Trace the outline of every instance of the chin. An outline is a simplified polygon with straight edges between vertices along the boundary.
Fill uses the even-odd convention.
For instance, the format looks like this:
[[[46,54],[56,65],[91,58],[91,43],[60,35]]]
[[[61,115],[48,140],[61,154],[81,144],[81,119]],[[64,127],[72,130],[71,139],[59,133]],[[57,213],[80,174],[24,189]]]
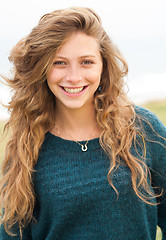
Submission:
[[[85,108],[83,107],[87,105],[69,105],[65,106],[65,107],[72,110],[78,110],[83,108]]]

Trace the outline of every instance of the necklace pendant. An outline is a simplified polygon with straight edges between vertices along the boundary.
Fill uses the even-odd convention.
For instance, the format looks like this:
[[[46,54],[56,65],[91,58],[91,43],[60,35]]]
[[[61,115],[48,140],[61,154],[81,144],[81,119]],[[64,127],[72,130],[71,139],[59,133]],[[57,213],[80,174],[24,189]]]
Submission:
[[[88,147],[87,149],[87,145],[82,145],[81,149],[82,147],[82,151],[87,151]]]

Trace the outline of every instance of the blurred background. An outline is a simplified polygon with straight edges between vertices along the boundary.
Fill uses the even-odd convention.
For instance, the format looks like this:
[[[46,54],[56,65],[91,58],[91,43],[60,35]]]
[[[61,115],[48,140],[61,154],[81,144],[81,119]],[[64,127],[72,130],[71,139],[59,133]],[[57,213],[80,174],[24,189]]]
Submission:
[[[44,1],[38,0],[30,0],[26,1],[18,0],[6,0],[1,2],[0,9],[0,75],[11,76],[10,72],[11,66],[8,58],[11,49],[21,38],[29,33],[43,15],[54,10],[74,6],[90,7],[94,9],[101,17],[105,29],[124,56],[129,66],[129,73],[126,80],[129,90],[128,95],[135,104],[143,105],[157,114],[164,124],[166,124],[166,29],[166,0],[101,0],[59,0],[61,1],[51,0]],[[9,89],[0,82],[0,102],[7,104],[10,100],[11,95]],[[0,104],[0,134],[8,117],[9,116],[6,109]],[[2,158],[4,151],[6,140],[2,137],[0,144],[0,157]],[[156,240],[161,240],[161,233],[158,228]]]
[[[101,17],[104,27],[124,56],[129,66],[129,73],[126,80],[129,88],[129,97],[137,104],[144,104],[153,101],[162,101],[166,99],[166,32],[165,28],[166,24],[166,17],[165,13],[166,9],[166,0],[160,0],[104,0],[100,1],[96,0],[62,0],[58,1],[52,0],[43,1],[35,0],[24,1],[20,0],[6,0],[1,3],[0,10],[0,74],[7,76],[10,76],[10,72],[11,66],[8,58],[11,49],[23,36],[27,35],[38,22],[42,15],[56,9],[64,8],[74,6],[80,6],[93,8]],[[0,83],[0,101],[6,105],[10,100],[10,93],[9,89]],[[0,121],[9,118],[6,109],[1,105],[0,108]]]

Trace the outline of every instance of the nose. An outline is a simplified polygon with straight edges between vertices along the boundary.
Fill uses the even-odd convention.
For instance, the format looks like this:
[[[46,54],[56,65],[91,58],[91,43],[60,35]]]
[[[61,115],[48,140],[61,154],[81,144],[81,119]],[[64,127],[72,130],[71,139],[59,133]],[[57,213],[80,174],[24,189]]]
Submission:
[[[69,67],[66,74],[66,81],[73,83],[71,84],[76,84],[81,81],[82,81],[82,77],[80,68],[78,67],[80,66],[74,65],[73,65]]]

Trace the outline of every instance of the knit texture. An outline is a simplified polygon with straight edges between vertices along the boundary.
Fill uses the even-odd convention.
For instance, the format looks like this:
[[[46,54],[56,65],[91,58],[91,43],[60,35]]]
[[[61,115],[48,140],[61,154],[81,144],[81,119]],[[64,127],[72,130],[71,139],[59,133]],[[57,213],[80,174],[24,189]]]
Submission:
[[[163,202],[157,206],[152,206],[145,203],[138,198],[132,188],[130,170],[122,163],[113,174],[113,182],[119,194],[118,198],[113,188],[108,184],[107,175],[110,164],[110,160],[100,146],[99,139],[93,139],[88,142],[88,150],[83,152],[80,145],[73,141],[65,140],[55,136],[48,132],[45,137],[45,140],[41,148],[33,179],[36,196],[36,203],[34,211],[34,216],[37,221],[32,223],[26,227],[23,233],[23,240],[115,240],[155,240],[157,223],[163,229],[163,240],[166,240],[166,205],[165,196],[158,200]],[[154,186],[161,186],[166,188],[166,151],[160,144],[146,141],[147,155],[146,162],[151,170]],[[142,116],[146,117],[153,127],[156,132],[166,137],[166,129],[158,119],[151,112],[137,107],[136,111]],[[143,123],[148,138],[162,142],[164,145],[164,140],[155,135],[148,124]],[[20,239],[19,236],[13,237],[9,237],[1,227],[1,240],[7,240],[11,239],[16,240]],[[133,153],[138,156],[133,147],[132,149]],[[84,144],[87,142],[80,142]]]

